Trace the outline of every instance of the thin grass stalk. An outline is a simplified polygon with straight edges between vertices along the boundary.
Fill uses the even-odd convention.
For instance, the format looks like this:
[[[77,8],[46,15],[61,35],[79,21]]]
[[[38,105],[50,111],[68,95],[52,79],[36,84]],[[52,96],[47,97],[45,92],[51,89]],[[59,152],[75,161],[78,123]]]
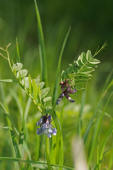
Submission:
[[[58,67],[57,65],[56,79],[53,92],[52,103],[53,107],[53,111],[52,115],[57,129],[58,130],[57,135],[56,146],[57,144],[56,155],[56,159],[58,162],[59,163],[62,165],[63,165],[63,141],[61,129],[61,125],[54,110],[55,109],[56,101],[56,100],[58,96],[57,97],[58,92],[58,88],[60,79],[61,63],[64,50],[66,44],[70,31],[71,28],[69,28],[68,31],[65,36],[60,52],[59,56]],[[60,142],[60,146],[59,144]],[[58,151],[58,155],[57,153]]]
[[[81,104],[80,111],[79,111],[78,124],[78,135],[81,136],[82,126],[82,116],[85,103],[86,91],[84,91],[82,95]]]
[[[15,81],[11,79],[10,79],[0,79],[0,82],[3,83],[11,83]]]
[[[16,48],[17,54],[18,62],[20,62],[20,50],[18,40],[16,37]]]
[[[63,107],[60,114],[60,118],[61,130],[61,135],[60,139],[59,143],[60,141],[59,154],[60,152],[59,157],[59,165],[63,166],[64,160],[64,148],[63,135],[62,128],[63,130]],[[62,168],[59,169],[62,170]]]
[[[6,104],[5,103],[5,93],[3,84],[0,84],[0,91],[2,103]]]
[[[96,108],[92,117],[90,120],[85,133],[83,139],[84,137],[84,142],[86,143],[88,136],[89,133],[91,128],[92,128],[93,123],[94,124],[96,116],[98,111],[101,107],[102,105],[102,101],[108,91],[112,86],[113,85],[113,81],[109,82],[112,75],[111,73],[110,73],[106,81],[103,89],[98,101]]]
[[[50,161],[50,143],[49,138],[44,139],[46,140],[46,149],[45,147],[46,151],[46,158],[48,165],[48,170],[51,170],[50,163],[51,159]]]
[[[92,142],[91,147],[91,148],[88,159],[89,166],[90,164],[90,163],[93,157],[94,149],[95,148],[98,135],[101,125],[102,121],[104,116],[105,110],[111,98],[112,94],[111,94],[107,100],[107,101],[103,109],[102,108],[102,113],[99,115],[97,120],[96,123],[95,127],[94,132],[93,138],[91,144]],[[107,90],[109,86],[108,84],[107,88]]]
[[[28,137],[28,132],[26,126],[28,117],[28,113],[31,105],[31,99],[29,97],[28,99],[25,110],[23,116],[23,130],[25,134],[25,138],[27,141]]]
[[[43,168],[47,168],[48,167],[47,162],[38,161],[28,160],[24,160],[20,158],[6,157],[0,157],[0,160],[4,161],[8,161],[15,162],[13,161],[17,162],[21,162],[27,164],[33,164],[37,165],[37,168],[40,168],[40,165],[43,165]],[[74,168],[66,166],[62,166],[54,164],[49,165],[54,168],[63,168],[63,170],[74,170]]]
[[[102,161],[104,157],[104,155],[105,147],[109,139],[112,134],[113,128],[113,122],[112,120],[110,127],[107,132],[102,143],[102,145],[100,151],[98,162],[98,170],[100,170],[102,165]]]
[[[36,0],[34,0],[35,6],[36,15],[37,21],[38,31],[39,45],[40,60],[41,62],[41,77],[42,81],[46,82],[47,80],[47,70],[46,66],[47,68],[46,63],[46,52],[45,47],[44,36],[42,27],[40,15],[38,7]]]
[[[112,170],[113,166],[113,149],[112,147],[111,151],[108,164],[108,169],[111,170]]]
[[[105,136],[101,146],[100,149],[99,162],[102,160],[103,160],[105,147],[108,141],[108,140],[112,133],[113,129],[113,121],[112,119],[110,127],[107,132]],[[113,91],[108,98],[105,108],[106,108],[113,95]],[[99,164],[98,169],[101,169],[101,164]]]
[[[18,157],[16,158],[21,158],[21,154],[16,140],[15,139],[15,135],[14,137],[15,133],[14,128],[10,118],[9,114],[7,110],[3,105],[3,104],[0,103],[0,107],[4,110],[6,118],[7,123],[9,128],[9,134],[11,138],[12,145],[14,150],[14,156]],[[21,166],[19,162],[18,163],[18,169],[22,167]]]
[[[66,34],[62,45],[61,48],[59,56],[58,64],[56,74],[56,78],[53,92],[52,102],[53,108],[54,108],[56,104],[56,100],[58,96],[57,97],[58,92],[58,88],[60,79],[60,76],[61,72],[60,74],[61,68],[62,57],[63,55],[64,49],[66,45],[68,39],[71,29],[71,28],[70,26]]]

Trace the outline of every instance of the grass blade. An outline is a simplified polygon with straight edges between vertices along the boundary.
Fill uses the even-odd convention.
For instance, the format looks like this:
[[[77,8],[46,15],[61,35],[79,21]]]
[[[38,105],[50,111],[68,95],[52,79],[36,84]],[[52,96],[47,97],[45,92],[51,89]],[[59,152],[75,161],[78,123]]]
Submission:
[[[98,136],[101,126],[102,122],[105,112],[107,106],[113,94],[113,93],[111,93],[107,100],[107,101],[103,109],[101,114],[98,116],[95,126],[93,138],[91,142],[91,147],[89,155],[89,158],[88,162],[90,163],[93,157],[94,150],[96,146]]]
[[[16,37],[16,48],[17,54],[18,62],[20,62],[20,52],[18,40]]]
[[[10,79],[1,79],[0,82],[5,83],[11,83],[15,81],[11,79]]]
[[[15,132],[15,128],[14,130],[13,124],[11,120],[11,118],[7,110],[3,104],[1,103],[0,102],[0,107],[1,107],[5,114],[8,126],[9,130],[8,128],[9,132],[9,134],[11,138],[12,145],[14,149],[14,153],[15,151],[14,156],[15,156],[19,158],[21,158],[21,155],[19,147],[17,142],[16,139],[15,134],[16,136]],[[20,166],[19,161],[18,163],[19,168]]]
[[[39,167],[40,169],[40,165],[42,165],[44,169],[48,167],[48,166],[46,162],[38,161],[28,160],[24,160],[19,158],[7,157],[0,157],[0,160],[5,161],[12,161],[13,163],[13,161],[26,163],[29,164],[36,164],[38,168]],[[74,168],[66,166],[61,166],[54,164],[55,165],[50,165],[51,167],[56,168],[60,168],[60,167],[64,169],[65,170],[74,170]]]
[[[5,103],[5,99],[6,100],[4,87],[3,83],[0,84],[0,89],[1,99],[2,103],[6,104]]]
[[[94,120],[91,120],[90,123],[89,123],[85,133],[83,137],[84,143],[85,144],[87,140],[90,129],[94,123]]]
[[[16,92],[14,90],[10,90],[10,94],[14,99],[16,102],[21,118],[21,122],[23,119],[23,109],[20,101],[18,97]]]
[[[82,125],[82,116],[85,103],[86,93],[86,91],[84,91],[82,95],[81,104],[80,111],[79,111],[78,124],[78,135],[80,135],[81,137]]]
[[[70,32],[70,26],[66,34],[63,42],[62,47],[60,51],[59,59],[57,69],[56,75],[56,79],[54,87],[52,100],[53,110],[54,110],[56,103],[57,96],[58,92],[58,88],[60,79],[60,75],[61,65],[62,57],[66,43]],[[59,136],[58,134],[58,137],[57,142],[60,141],[58,142],[62,144],[61,145],[57,147],[60,148],[57,150],[62,151],[58,153],[57,158],[57,160],[59,160],[60,165],[63,165],[63,142],[62,136],[61,129],[59,122],[59,121],[55,112],[54,111],[52,115],[54,120],[54,121],[58,131]],[[62,168],[63,167],[59,168],[62,169]],[[60,161],[59,159],[60,156]],[[61,152],[62,152],[62,155],[61,153]]]
[[[97,105],[93,115],[89,122],[85,133],[83,139],[84,137],[84,143],[86,143],[88,135],[92,126],[97,115],[98,110],[102,107],[102,101],[104,97],[108,91],[113,85],[113,80],[110,81],[110,79],[112,75],[112,73],[110,74],[109,75],[105,83],[104,88],[103,87],[102,93],[100,97]]]
[[[100,155],[99,160],[100,158],[99,163],[102,159],[103,160],[104,155],[105,147],[113,131],[113,122],[112,122],[110,127],[107,132],[104,138],[100,151]],[[101,169],[101,164],[99,164],[99,169]]]
[[[28,98],[28,99],[24,113],[24,117],[25,125],[27,123],[28,113],[30,108],[31,102],[31,98]]]
[[[41,76],[43,82],[44,80],[46,82],[47,77],[46,62],[46,55],[45,48],[44,37],[42,27],[40,16],[38,6],[36,0],[34,0],[35,6],[36,16],[37,20],[38,30],[39,44],[40,59],[41,61],[41,72],[42,78]]]
[[[56,102],[58,92],[58,88],[60,79],[60,75],[61,65],[62,57],[66,43],[69,36],[69,35],[71,28],[70,26],[66,34],[61,48],[59,58],[57,69],[56,75],[56,79],[53,92],[52,104],[54,108],[56,104]]]

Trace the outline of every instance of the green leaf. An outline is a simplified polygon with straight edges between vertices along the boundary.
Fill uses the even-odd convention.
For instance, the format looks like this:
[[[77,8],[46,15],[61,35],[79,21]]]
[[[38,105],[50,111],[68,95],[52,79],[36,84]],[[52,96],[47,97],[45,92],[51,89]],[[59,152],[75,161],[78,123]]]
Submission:
[[[100,62],[99,60],[95,59],[92,55],[90,50],[89,50],[85,53],[81,53],[81,54],[76,61],[73,62],[73,64],[69,64],[69,67],[64,71],[63,71],[61,76],[62,80],[69,79],[70,81],[70,85],[71,83],[72,87],[78,90],[80,90],[81,88],[81,90],[85,88],[88,81],[92,76],[92,72],[96,71],[95,70],[95,69]]]
[[[41,97],[42,99],[46,97],[50,90],[50,88],[48,87],[41,90]]]
[[[27,117],[28,119],[28,114],[31,104],[31,98],[28,98],[28,99],[24,113],[24,117],[25,125],[26,127]]]
[[[46,84],[44,83],[46,82],[40,82],[39,84],[41,90],[44,86]]]
[[[13,145],[15,151],[16,157],[21,158],[21,155],[18,143],[17,143],[15,131],[14,130],[10,130],[11,137]]]
[[[44,37],[42,27],[40,16],[38,6],[36,0],[34,0],[35,6],[36,16],[37,20],[38,30],[39,44],[40,59],[41,61],[41,72],[42,78],[41,76],[42,81],[46,82],[47,76],[46,61],[46,55],[45,48]]]
[[[37,98],[38,92],[38,88],[36,83],[34,79],[32,81],[33,94],[34,98],[35,101]]]
[[[29,79],[29,94],[32,94],[32,82],[30,74],[28,77]]]
[[[56,75],[56,79],[53,92],[52,102],[53,108],[56,104],[56,100],[58,96],[57,97],[58,91],[58,89],[60,78],[61,65],[62,57],[64,50],[64,49],[66,45],[67,39],[68,39],[71,28],[70,26],[65,36],[62,46],[60,51],[58,64],[57,69]]]
[[[49,102],[53,99],[51,97],[47,97],[42,100],[45,102]]]

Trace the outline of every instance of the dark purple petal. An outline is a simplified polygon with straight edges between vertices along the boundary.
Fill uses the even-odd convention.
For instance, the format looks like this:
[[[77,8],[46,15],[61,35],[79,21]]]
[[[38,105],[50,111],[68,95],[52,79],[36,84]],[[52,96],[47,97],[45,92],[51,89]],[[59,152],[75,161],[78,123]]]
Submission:
[[[68,95],[64,96],[71,102],[75,102],[75,100],[74,100]]]
[[[43,121],[42,116],[38,122],[37,121],[37,126],[40,126],[41,125]]]
[[[50,123],[51,121],[51,115],[48,115],[48,119]]]
[[[62,93],[61,94],[58,98],[56,102],[56,104],[59,104],[61,100],[62,100],[65,95],[66,94]]]
[[[73,103],[74,102],[76,101],[73,99],[68,100]]]

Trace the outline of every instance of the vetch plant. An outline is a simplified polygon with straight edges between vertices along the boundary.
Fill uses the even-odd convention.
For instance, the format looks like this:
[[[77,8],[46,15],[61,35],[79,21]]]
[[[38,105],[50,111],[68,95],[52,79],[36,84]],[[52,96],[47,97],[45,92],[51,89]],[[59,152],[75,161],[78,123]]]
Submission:
[[[75,100],[70,97],[70,95],[78,92],[79,94],[79,90],[81,90],[85,89],[88,79],[90,79],[92,75],[91,74],[99,63],[100,63],[100,61],[92,57],[90,50],[86,53],[82,53],[74,63],[70,65],[69,66],[60,76],[61,78],[61,82],[57,85],[61,87],[61,91],[62,91],[60,95],[56,100],[56,104],[52,106],[52,101],[54,98],[54,94],[52,99],[52,97],[48,95],[50,88],[49,88],[45,86],[45,82],[40,80],[40,76],[39,75],[36,79],[32,79],[31,75],[29,74],[27,69],[24,69],[23,64],[19,62],[15,63],[13,63],[13,62],[9,56],[9,54],[8,50],[9,44],[5,49],[1,48],[2,51],[6,52],[7,56],[7,58],[5,55],[5,59],[7,59],[10,67],[16,79],[19,84],[24,90],[26,94],[30,97],[35,105],[42,115],[42,116],[38,122],[37,121],[37,126],[40,126],[37,130],[37,134],[40,135],[45,135],[50,138],[51,138],[53,134],[55,136],[59,139],[55,141],[56,145],[58,141],[62,141],[62,137],[60,124],[58,124],[58,119],[56,113],[55,105],[57,104],[58,105],[63,98],[64,97],[66,97],[69,102],[75,102]],[[51,118],[52,116],[56,127],[54,128],[52,124],[51,125],[52,120]],[[56,136],[57,134],[57,130],[58,132],[58,136]],[[59,148],[59,152],[60,150],[62,148]]]
[[[38,165],[42,164],[44,169],[45,164],[48,169],[52,167],[62,169],[72,169],[74,168],[64,166],[63,140],[63,124],[60,116],[57,112],[57,105],[60,105],[61,100],[66,97],[67,102],[71,102],[76,104],[77,98],[75,100],[73,96],[81,90],[84,91],[86,90],[88,80],[92,79],[92,74],[95,70],[100,62],[99,60],[94,57],[97,55],[93,55],[89,49],[85,54],[85,52],[81,53],[79,57],[73,63],[68,66],[66,70],[61,71],[61,63],[64,50],[70,31],[70,27],[68,30],[65,37],[60,51],[58,65],[56,72],[56,78],[54,86],[53,93],[51,87],[47,87],[47,79],[46,58],[46,54],[44,38],[40,17],[38,8],[37,4],[35,0],[35,6],[38,28],[39,46],[41,66],[41,75],[38,75],[35,79],[31,77],[28,70],[24,68],[24,66],[21,61],[20,53],[19,48],[18,41],[16,41],[17,57],[15,63],[9,53],[9,49],[10,44],[4,48],[0,48],[1,53],[0,54],[2,57],[8,61],[10,68],[15,77],[15,79],[0,80],[2,82],[15,82],[19,84],[25,92],[28,97],[32,100],[37,109],[38,113],[40,112],[41,115],[36,125],[38,126],[37,131],[38,138],[39,140],[38,154],[40,154],[40,150],[41,146],[40,141],[42,138],[45,140],[46,152],[46,162],[35,162],[31,160],[31,155],[28,156],[28,160],[23,160],[19,146],[24,143],[27,149],[27,142],[23,136],[25,135],[25,121],[23,118],[23,124],[21,132],[20,132],[13,126],[12,121],[8,112],[2,104],[1,105],[2,109],[7,113],[8,122],[8,126],[10,126],[10,132],[13,145],[16,155],[16,159],[12,158],[13,161],[17,161],[20,168],[23,166],[18,162],[22,161],[30,164],[30,169],[34,169],[33,168],[32,164],[36,163],[38,167]],[[81,130],[81,122],[82,108],[81,108],[78,121],[79,130]],[[84,144],[89,132],[90,127],[92,126],[92,122],[91,122],[84,136]],[[92,158],[93,148],[90,154],[90,161]],[[27,106],[30,107],[29,101]],[[110,85],[108,89],[112,86]],[[38,159],[41,156],[39,155]],[[84,95],[83,98],[84,101]]]
[[[98,63],[99,65],[100,61],[94,58],[93,57],[90,51],[86,52],[88,53],[83,53],[78,57],[77,61],[74,61],[74,63],[69,65],[69,66],[66,70],[62,72],[61,76],[61,80],[60,84],[62,92],[56,101],[56,105],[57,103],[58,105],[64,96],[71,102],[74,102],[74,98],[73,100],[70,96],[70,94],[74,94],[78,90],[85,89],[87,82],[92,76],[91,74],[95,69]],[[52,104],[51,102],[52,98],[49,96],[48,95],[50,88],[46,87],[45,88],[45,83],[44,81],[40,81],[40,76],[37,77],[39,78],[33,79],[31,77],[29,73],[28,75],[28,71],[27,69],[23,69],[23,64],[18,62],[16,63],[12,63],[14,62],[10,60],[9,54],[7,46],[6,49],[3,49],[1,50],[5,51],[7,55],[7,59],[9,63],[9,65],[15,77],[20,85],[25,91],[26,93],[32,100],[37,107],[37,108],[42,114],[43,115],[54,112],[54,108],[52,108]],[[49,135],[49,130],[51,129],[51,134],[54,134],[56,135],[56,131],[55,129],[55,134],[53,131],[50,122],[46,121],[48,122],[44,122],[44,126],[41,126],[40,132],[36,133],[39,134],[43,133],[48,135],[46,136],[51,137],[51,135]],[[45,116],[43,117],[48,117],[46,116]],[[42,116],[41,120],[43,118]],[[49,105],[48,103],[49,101]]]

